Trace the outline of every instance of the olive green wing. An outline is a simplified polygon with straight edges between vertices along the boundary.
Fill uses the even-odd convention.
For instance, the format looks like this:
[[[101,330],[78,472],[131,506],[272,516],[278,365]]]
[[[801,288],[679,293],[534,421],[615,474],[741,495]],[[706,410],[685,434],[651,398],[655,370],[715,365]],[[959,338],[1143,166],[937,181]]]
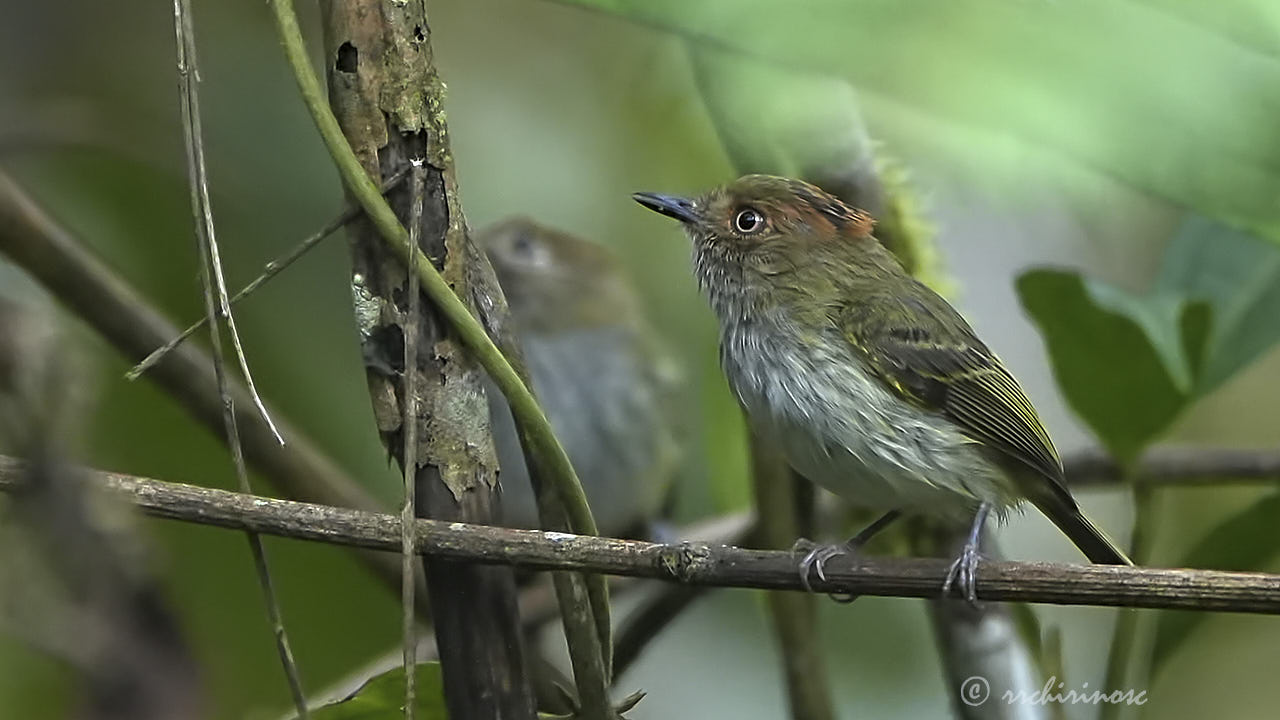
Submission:
[[[1061,461],[1037,414],[1022,388],[994,354],[979,340],[965,320],[946,301],[921,284],[914,282],[896,292],[857,293],[859,299],[846,301],[835,318],[841,332],[876,375],[894,391],[919,406],[939,412],[960,427],[965,434],[995,450],[1026,465],[1052,481],[1065,494]]]

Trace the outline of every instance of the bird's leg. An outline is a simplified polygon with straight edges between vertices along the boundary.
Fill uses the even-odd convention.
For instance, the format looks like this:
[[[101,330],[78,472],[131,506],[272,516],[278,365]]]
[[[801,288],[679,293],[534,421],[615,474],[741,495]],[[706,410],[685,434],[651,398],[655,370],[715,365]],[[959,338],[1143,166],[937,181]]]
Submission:
[[[801,561],[799,567],[801,585],[809,592],[813,592],[808,578],[813,569],[821,580],[826,581],[824,566],[831,558],[847,554],[856,555],[869,540],[900,517],[902,511],[890,510],[844,543],[823,545],[813,545],[804,540],[797,541],[796,549],[809,545],[808,551]],[[831,594],[832,599],[842,603],[852,602],[858,596]]]
[[[942,589],[945,598],[954,583],[960,593],[972,605],[976,606],[976,588],[977,568],[980,559],[979,542],[988,516],[992,508],[991,504],[983,502],[979,507],[967,538],[959,555],[950,567]]]

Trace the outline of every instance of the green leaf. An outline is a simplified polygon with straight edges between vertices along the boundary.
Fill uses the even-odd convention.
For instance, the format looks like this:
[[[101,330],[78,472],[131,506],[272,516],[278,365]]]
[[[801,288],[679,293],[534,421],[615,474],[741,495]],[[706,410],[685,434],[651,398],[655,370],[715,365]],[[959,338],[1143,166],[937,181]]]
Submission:
[[[1182,350],[1192,377],[1196,379],[1197,389],[1202,388],[1205,366],[1205,360],[1210,344],[1210,336],[1212,328],[1212,306],[1206,301],[1196,301],[1189,305],[1179,321],[1182,339]]]
[[[1246,571],[1258,570],[1280,553],[1280,535],[1274,531],[1280,514],[1280,493],[1268,496],[1218,524],[1181,559],[1180,567]],[[1195,629],[1211,616],[1207,613],[1192,611],[1165,611],[1158,614],[1152,658],[1153,677],[1185,642]]]
[[[1137,296],[1096,280],[1084,280],[1091,301],[1100,308],[1128,318],[1138,326],[1179,392],[1185,395],[1192,391],[1193,383],[1190,364],[1185,353],[1182,335],[1183,318],[1187,311],[1185,298],[1162,294],[1147,296]],[[1195,315],[1198,319],[1204,313],[1196,311]]]
[[[1071,272],[1044,270],[1024,274],[1017,284],[1024,306],[1038,324],[1047,342],[1058,382],[1070,405],[1117,458],[1127,462],[1164,431],[1183,409],[1219,386],[1280,340],[1280,248],[1196,215],[1191,215],[1170,242],[1151,293],[1140,297]]]
[[[397,667],[369,679],[351,695],[337,702],[315,709],[310,715],[315,720],[401,720],[404,716],[405,679],[403,667]],[[416,690],[415,717],[421,720],[447,720],[447,714],[444,702],[441,671],[439,663],[421,663],[416,668]]]
[[[1105,446],[1121,463],[1131,461],[1143,448],[1168,427],[1191,398],[1192,374],[1184,353],[1181,327],[1185,324],[1198,325],[1205,309],[1168,296],[1139,297],[1081,276],[1073,271],[1035,270],[1021,275],[1016,284],[1023,306],[1038,325],[1047,344],[1057,381],[1071,407],[1093,430]]]
[[[994,181],[1002,173],[1004,191],[1016,192],[1030,162],[1064,164],[1109,175],[1271,241],[1280,241],[1280,133],[1275,132],[1274,108],[1280,107],[1280,68],[1271,31],[1280,23],[1280,5],[1270,0],[1207,3],[1202,0],[1074,0],[1067,2],[1012,0],[844,0],[787,0],[566,0],[682,36],[692,42],[766,60],[792,70],[842,77],[863,95],[879,100],[867,121],[897,143],[935,149],[976,181]],[[792,101],[769,93],[751,93],[756,109]]]
[[[1207,394],[1280,340],[1280,251],[1275,246],[1202,217],[1192,216],[1182,226],[1167,249],[1155,287],[1157,292],[1204,300],[1211,306],[1214,320],[1208,339],[1203,372],[1197,385],[1198,395]]]

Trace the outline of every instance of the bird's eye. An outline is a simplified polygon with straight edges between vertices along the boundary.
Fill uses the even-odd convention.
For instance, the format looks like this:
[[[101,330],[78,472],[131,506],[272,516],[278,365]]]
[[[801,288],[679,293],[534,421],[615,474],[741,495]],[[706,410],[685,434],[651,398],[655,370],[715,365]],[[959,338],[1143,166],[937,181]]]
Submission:
[[[512,248],[515,253],[520,255],[527,256],[531,254],[533,250],[533,243],[531,239],[527,234],[521,233],[516,237],[512,243]]]
[[[509,262],[525,267],[532,268],[546,267],[552,264],[553,259],[551,251],[545,242],[527,232],[522,232],[510,241],[508,257]]]
[[[765,223],[764,217],[758,211],[750,207],[739,210],[734,219],[734,227],[738,232],[746,234],[755,232],[761,229]]]

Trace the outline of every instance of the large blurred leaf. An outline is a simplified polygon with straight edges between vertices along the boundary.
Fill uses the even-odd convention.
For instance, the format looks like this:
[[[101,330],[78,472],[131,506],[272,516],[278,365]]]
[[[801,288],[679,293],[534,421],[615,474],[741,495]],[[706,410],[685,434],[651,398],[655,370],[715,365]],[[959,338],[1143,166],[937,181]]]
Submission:
[[[1181,324],[1201,312],[1179,298],[1164,296],[1149,298],[1137,297],[1069,271],[1035,270],[1022,275],[1016,284],[1023,305],[1038,325],[1049,349],[1056,379],[1072,409],[1091,427],[1111,453],[1123,462],[1129,461],[1170,424],[1189,399],[1192,382],[1181,344]]]
[[[1022,275],[1017,285],[1024,306],[1040,327],[1048,345],[1057,380],[1072,408],[1086,421],[1111,452],[1124,462],[1131,459],[1170,425],[1183,408],[1214,389],[1280,340],[1280,249],[1195,215],[1186,221],[1167,247],[1158,279],[1149,294],[1139,297],[1069,271],[1039,270]]]
[[[1258,570],[1280,553],[1280,533],[1275,532],[1277,518],[1280,518],[1280,494],[1272,494],[1242,511],[1227,518],[1205,535],[1179,563],[1182,567],[1245,571]],[[1153,677],[1185,642],[1192,632],[1209,617],[1208,613],[1192,611],[1166,611],[1158,614],[1152,658]]]
[[[1168,293],[1206,300],[1211,306],[1214,319],[1203,373],[1197,385],[1197,393],[1204,394],[1214,389],[1236,372],[1250,363],[1280,339],[1280,253],[1275,247],[1202,217],[1193,217],[1183,224],[1167,251],[1155,286],[1158,293]]]
[[[742,54],[691,44],[690,54],[697,84],[719,136],[733,165],[741,173],[761,172],[796,177],[815,176],[849,178],[849,183],[860,186],[876,182],[873,146],[852,87],[841,79],[796,72]],[[762,97],[778,100],[762,102]]]
[[[316,720],[401,720],[404,715],[405,676],[403,667],[397,667],[370,679],[348,697],[317,709],[309,715]],[[439,663],[421,663],[416,668],[416,690],[415,717],[421,720],[448,720],[444,703],[441,671]]]
[[[731,163],[739,173],[766,173],[800,178],[814,183],[848,203],[871,213],[876,219],[875,236],[899,258],[911,273],[944,294],[949,284],[938,270],[933,228],[921,215],[914,190],[905,179],[905,172],[878,148],[868,132],[857,93],[843,78],[796,72],[752,57],[704,45],[690,44],[690,56],[697,86]]]
[[[1258,0],[1207,3],[1202,0],[1074,0],[1065,3],[1042,0],[727,0],[565,0],[676,33],[695,42],[772,61],[789,68],[844,77],[856,87],[955,127],[1024,144],[1116,177],[1272,241],[1280,241],[1280,140],[1274,120],[1280,110],[1280,67],[1273,42],[1280,23],[1280,3]],[[750,97],[761,105],[792,102],[791,98],[757,92]]]

